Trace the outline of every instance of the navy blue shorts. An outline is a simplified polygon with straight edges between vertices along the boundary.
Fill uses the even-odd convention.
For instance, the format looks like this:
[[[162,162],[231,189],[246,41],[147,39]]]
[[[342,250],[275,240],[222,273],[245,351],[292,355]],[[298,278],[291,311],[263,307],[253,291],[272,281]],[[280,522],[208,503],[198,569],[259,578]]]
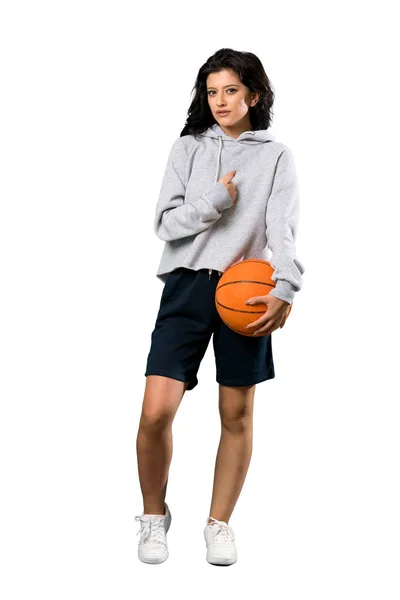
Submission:
[[[246,336],[236,333],[224,324],[217,311],[215,304],[215,293],[219,278],[219,271],[213,270],[209,279],[209,269],[196,270],[181,267],[172,271],[168,276],[163,289],[159,310],[151,337],[151,347],[148,355],[145,375],[161,375],[189,383],[187,389],[191,391],[198,383],[197,372],[212,335],[216,368],[216,382],[226,386],[250,386],[275,377],[272,350],[271,335],[256,337]]]

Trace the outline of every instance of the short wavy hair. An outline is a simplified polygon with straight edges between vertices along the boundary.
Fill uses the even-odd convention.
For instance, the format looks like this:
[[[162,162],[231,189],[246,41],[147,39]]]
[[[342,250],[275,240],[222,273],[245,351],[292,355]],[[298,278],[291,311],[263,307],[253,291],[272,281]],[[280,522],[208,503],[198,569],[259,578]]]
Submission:
[[[194,96],[188,111],[188,116],[184,127],[179,136],[202,133],[216,122],[208,103],[206,80],[209,74],[226,69],[234,71],[245,86],[252,92],[257,92],[261,95],[255,106],[249,108],[249,116],[253,130],[268,129],[272,120],[272,107],[275,96],[269,79],[259,58],[254,53],[237,51],[230,48],[222,48],[215,52],[200,68],[192,92]]]

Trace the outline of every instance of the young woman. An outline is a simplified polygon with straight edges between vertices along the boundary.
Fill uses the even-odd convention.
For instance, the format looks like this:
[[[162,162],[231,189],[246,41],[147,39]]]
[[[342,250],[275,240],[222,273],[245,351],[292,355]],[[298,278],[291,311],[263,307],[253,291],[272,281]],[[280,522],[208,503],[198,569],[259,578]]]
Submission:
[[[199,70],[185,127],[172,145],[155,213],[155,234],[166,242],[156,276],[165,284],[147,358],[145,391],[137,439],[138,468],[144,507],[143,515],[134,517],[141,524],[138,554],[143,562],[160,563],[168,558],[166,534],[171,522],[171,514],[165,499],[172,452],[172,422],[185,392],[196,387],[199,366],[212,336],[215,356],[222,432],[216,462],[211,507],[204,533],[207,546],[206,559],[212,564],[231,564],[237,560],[234,532],[228,523],[242,488],[251,458],[253,407],[256,384],[275,377],[271,341],[271,333],[284,325],[295,294],[301,289],[304,267],[296,257],[295,240],[298,226],[299,208],[298,185],[292,152],[287,146],[276,141],[268,130],[274,96],[269,80],[259,59],[252,53],[221,48]],[[246,258],[268,259],[274,269],[273,279],[276,286],[268,295],[253,298],[252,303],[264,303],[267,311],[249,326],[251,331],[264,333],[256,337],[239,335],[221,321],[215,306],[215,292],[219,277],[229,266]],[[272,258],[268,258],[268,246],[272,252]]]

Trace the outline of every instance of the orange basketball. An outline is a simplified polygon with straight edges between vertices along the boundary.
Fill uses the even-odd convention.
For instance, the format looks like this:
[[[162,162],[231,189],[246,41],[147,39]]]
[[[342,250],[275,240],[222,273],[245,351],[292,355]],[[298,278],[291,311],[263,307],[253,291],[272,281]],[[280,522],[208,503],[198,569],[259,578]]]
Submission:
[[[275,283],[271,278],[274,270],[269,262],[261,259],[248,259],[239,262],[229,267],[220,277],[215,294],[215,301],[217,310],[223,322],[231,329],[240,334],[253,337],[259,337],[266,334],[261,333],[253,336],[253,332],[263,325],[245,330],[246,325],[259,319],[269,309],[265,303],[246,305],[245,302],[252,297],[266,295],[275,287]],[[290,304],[289,313],[292,306]]]

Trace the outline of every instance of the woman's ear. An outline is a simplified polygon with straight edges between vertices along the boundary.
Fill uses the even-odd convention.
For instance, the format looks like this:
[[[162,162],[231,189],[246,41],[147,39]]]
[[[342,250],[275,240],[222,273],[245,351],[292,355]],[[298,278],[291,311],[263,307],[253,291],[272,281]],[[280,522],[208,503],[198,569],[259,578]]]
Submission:
[[[257,91],[251,102],[251,106],[254,107],[257,103],[259,99],[260,95]]]

